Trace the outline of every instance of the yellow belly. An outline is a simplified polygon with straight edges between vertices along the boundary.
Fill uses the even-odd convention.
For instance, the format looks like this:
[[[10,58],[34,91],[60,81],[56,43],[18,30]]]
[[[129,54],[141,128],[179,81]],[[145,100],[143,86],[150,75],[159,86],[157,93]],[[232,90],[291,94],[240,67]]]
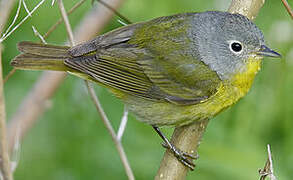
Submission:
[[[247,94],[253,82],[255,75],[259,71],[261,62],[260,59],[249,59],[246,67],[244,71],[240,72],[233,77],[229,82],[223,82],[220,86],[215,94],[203,102],[194,105],[186,106],[179,106],[171,103],[161,102],[153,102],[144,100],[140,100],[136,98],[132,99],[133,98],[128,99],[125,101],[130,111],[131,111],[136,115],[137,119],[146,123],[160,126],[169,125],[173,126],[174,125],[178,126],[183,125],[199,120],[207,118],[211,118],[232,105],[238,101],[242,97]]]

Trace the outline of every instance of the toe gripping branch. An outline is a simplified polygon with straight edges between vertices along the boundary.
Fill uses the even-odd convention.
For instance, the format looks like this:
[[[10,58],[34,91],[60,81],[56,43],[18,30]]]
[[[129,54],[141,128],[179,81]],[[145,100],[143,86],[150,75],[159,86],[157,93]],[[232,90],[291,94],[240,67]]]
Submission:
[[[184,165],[190,169],[190,170],[194,170],[195,166],[194,162],[192,161],[198,159],[198,157],[197,155],[195,156],[191,154],[184,152],[174,146],[165,136],[157,126],[152,126],[159,136],[162,138],[164,142],[162,144],[163,147],[169,149],[172,153],[177,159],[179,161]]]

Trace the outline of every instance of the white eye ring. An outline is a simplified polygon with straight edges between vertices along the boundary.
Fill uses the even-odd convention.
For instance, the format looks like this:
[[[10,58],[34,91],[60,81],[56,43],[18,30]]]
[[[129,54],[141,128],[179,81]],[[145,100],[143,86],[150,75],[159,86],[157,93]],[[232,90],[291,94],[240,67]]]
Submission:
[[[236,40],[232,40],[230,41],[229,42],[229,47],[232,53],[233,52],[234,54],[238,54],[237,55],[242,53],[243,49],[243,47],[242,43]]]

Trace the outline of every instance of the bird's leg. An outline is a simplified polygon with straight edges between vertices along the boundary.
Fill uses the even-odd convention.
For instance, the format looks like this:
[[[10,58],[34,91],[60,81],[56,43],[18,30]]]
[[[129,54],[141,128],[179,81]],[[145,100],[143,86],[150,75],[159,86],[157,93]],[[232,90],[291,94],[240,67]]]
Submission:
[[[192,170],[194,170],[195,164],[193,162],[194,159],[198,159],[198,156],[195,156],[191,154],[184,152],[176,148],[165,136],[157,126],[152,126],[159,136],[163,139],[164,143],[163,142],[162,146],[170,150],[179,161],[186,166]]]

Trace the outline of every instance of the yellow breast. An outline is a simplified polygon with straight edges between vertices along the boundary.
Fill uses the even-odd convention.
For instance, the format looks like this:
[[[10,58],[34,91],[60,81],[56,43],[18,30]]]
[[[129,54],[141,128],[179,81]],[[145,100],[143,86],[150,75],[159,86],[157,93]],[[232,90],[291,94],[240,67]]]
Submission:
[[[236,74],[233,78],[226,82],[223,82],[216,93],[204,102],[193,106],[188,110],[187,114],[190,113],[195,117],[201,117],[210,118],[214,116],[235,103],[241,98],[246,95],[250,88],[257,73],[260,69],[261,63],[260,59],[250,58],[247,62],[247,67],[243,71]],[[183,124],[187,124],[189,122],[182,122]]]

